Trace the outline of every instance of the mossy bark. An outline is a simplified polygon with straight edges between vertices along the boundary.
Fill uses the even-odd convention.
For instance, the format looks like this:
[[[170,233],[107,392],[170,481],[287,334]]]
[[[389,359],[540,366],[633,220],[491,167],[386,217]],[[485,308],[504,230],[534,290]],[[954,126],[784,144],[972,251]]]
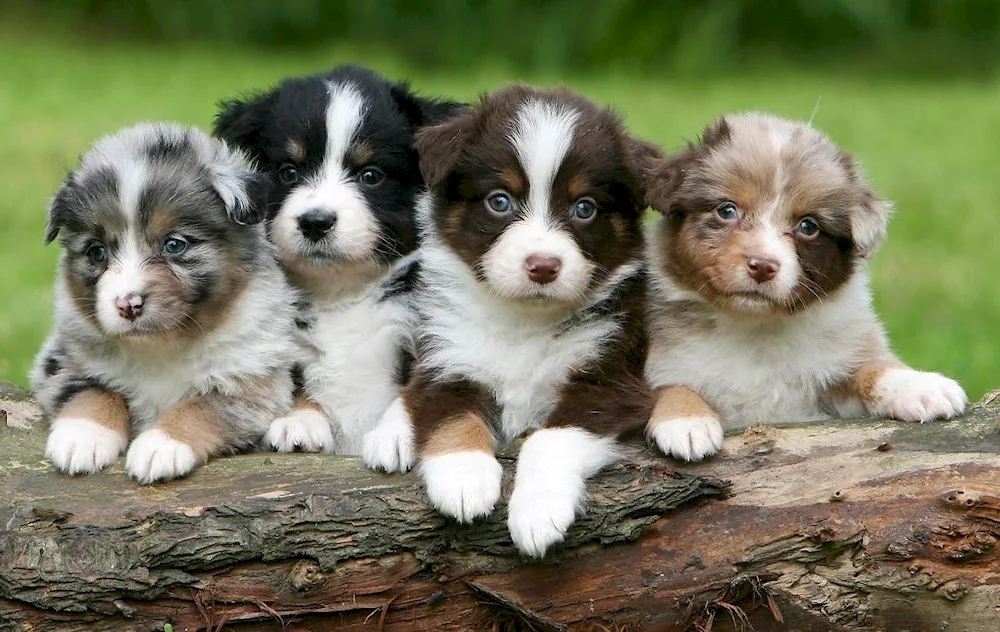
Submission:
[[[994,630],[1000,601],[1000,487],[1000,398],[981,402],[961,421],[919,425],[869,421],[754,428],[728,439],[724,453],[707,463],[680,468],[647,450],[593,479],[586,514],[571,529],[566,542],[540,563],[520,559],[510,541],[502,505],[488,521],[464,527],[446,521],[428,506],[416,477],[372,474],[357,459],[311,455],[252,454],[216,460],[185,480],[145,487],[128,480],[119,464],[99,474],[71,479],[54,473],[43,457],[45,429],[24,392],[0,383],[0,462],[0,630],[161,630],[168,621],[176,630],[225,629],[251,630],[376,628],[426,630],[493,628],[506,629],[737,629],[748,621],[758,630]],[[508,493],[513,462],[506,460]]]

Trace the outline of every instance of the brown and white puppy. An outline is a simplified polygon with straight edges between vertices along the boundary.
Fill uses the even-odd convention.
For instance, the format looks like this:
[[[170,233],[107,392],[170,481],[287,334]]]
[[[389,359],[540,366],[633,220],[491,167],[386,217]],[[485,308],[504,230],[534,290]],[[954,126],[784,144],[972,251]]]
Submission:
[[[639,162],[655,150],[629,137],[616,115],[565,89],[547,91],[516,85],[485,96],[471,112],[420,132],[416,143],[429,192],[420,205],[423,241],[417,303],[421,318],[415,374],[384,422],[396,426],[404,443],[412,421],[423,479],[432,504],[443,513],[465,523],[490,513],[501,496],[501,468],[494,452],[529,431],[519,455],[508,520],[511,537],[521,552],[538,557],[563,537],[584,500],[586,479],[618,458],[618,435],[642,427],[649,415],[652,397],[641,376],[646,343],[642,317],[645,286],[642,252],[641,214],[644,208]]]
[[[699,460],[716,452],[722,445],[723,429],[740,428],[756,421],[789,422],[870,415],[917,422],[962,414],[967,399],[959,384],[944,376],[908,368],[890,351],[883,328],[873,310],[866,263],[885,237],[890,206],[873,192],[856,162],[825,136],[806,124],[757,113],[727,115],[707,127],[700,142],[662,163],[649,188],[647,201],[665,215],[655,227],[647,250],[651,269],[650,308],[650,354],[645,371],[658,399],[646,432],[664,452],[684,460]]]
[[[142,484],[185,475],[212,456],[252,447],[262,437],[272,419],[288,411],[291,403],[295,295],[287,284],[260,221],[265,213],[266,179],[253,171],[243,154],[193,128],[169,124],[139,124],[98,140],[51,200],[45,243],[61,235],[62,248],[55,291],[55,327],[38,357],[30,378],[39,402],[52,422],[45,455],[58,470],[69,474],[91,473],[110,465],[128,446],[127,471]]]

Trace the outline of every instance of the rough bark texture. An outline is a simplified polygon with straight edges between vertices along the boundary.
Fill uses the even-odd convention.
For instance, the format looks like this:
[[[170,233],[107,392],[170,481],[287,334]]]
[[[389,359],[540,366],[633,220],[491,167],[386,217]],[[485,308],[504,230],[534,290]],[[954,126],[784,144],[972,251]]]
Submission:
[[[104,473],[72,479],[55,474],[43,459],[44,425],[24,392],[0,383],[0,459],[0,630],[162,630],[169,621],[175,630],[322,630],[335,629],[732,630],[996,630],[1000,609],[1000,398],[986,398],[961,421],[918,425],[871,421],[754,428],[727,439],[724,455],[705,464],[680,468],[647,450],[592,480],[587,514],[571,529],[567,542],[539,563],[520,560],[507,535],[503,505],[488,521],[465,528],[446,522],[428,506],[415,476],[381,476],[366,470],[357,459],[306,455],[253,454],[217,460],[183,481],[146,487],[129,482],[119,464]]]

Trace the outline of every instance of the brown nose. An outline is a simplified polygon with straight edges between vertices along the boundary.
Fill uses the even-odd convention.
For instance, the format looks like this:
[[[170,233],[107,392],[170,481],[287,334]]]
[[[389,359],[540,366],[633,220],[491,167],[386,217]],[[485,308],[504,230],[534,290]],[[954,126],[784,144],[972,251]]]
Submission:
[[[536,254],[531,254],[525,260],[525,268],[531,281],[541,284],[547,284],[555,281],[558,276],[561,264],[560,258]]]
[[[131,293],[115,299],[115,305],[120,316],[130,321],[134,321],[142,314],[144,302],[144,296],[136,293]]]
[[[758,283],[763,283],[772,279],[775,277],[780,268],[779,262],[773,259],[756,257],[748,257],[747,264],[751,278]]]

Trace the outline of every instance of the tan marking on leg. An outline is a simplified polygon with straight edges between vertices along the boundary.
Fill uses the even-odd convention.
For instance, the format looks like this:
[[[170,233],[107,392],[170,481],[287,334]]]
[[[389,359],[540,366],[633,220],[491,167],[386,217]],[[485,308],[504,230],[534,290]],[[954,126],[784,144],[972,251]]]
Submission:
[[[876,398],[875,392],[878,382],[888,370],[906,368],[903,363],[893,360],[879,360],[866,362],[858,368],[848,387],[854,391],[866,404],[873,403]]]
[[[421,449],[421,456],[431,456],[454,452],[471,451],[481,451],[494,454],[494,441],[491,431],[481,417],[472,413],[466,413],[443,422],[433,429]]]
[[[293,398],[292,407],[292,411],[305,410],[312,410],[320,413],[325,416],[326,414],[320,405],[308,398],[303,396],[297,396]]]
[[[90,420],[127,437],[129,433],[130,423],[128,408],[123,398],[116,393],[98,389],[89,389],[79,393],[68,401],[58,412],[56,418],[78,418]]]
[[[656,389],[655,394],[655,405],[646,429],[648,432],[657,425],[681,418],[718,418],[717,414],[703,398],[691,389],[679,386],[667,386]]]
[[[193,398],[181,403],[166,412],[154,427],[176,440],[184,443],[191,447],[200,462],[205,462],[209,457],[222,451],[227,445],[225,433],[217,413],[200,398]]]

